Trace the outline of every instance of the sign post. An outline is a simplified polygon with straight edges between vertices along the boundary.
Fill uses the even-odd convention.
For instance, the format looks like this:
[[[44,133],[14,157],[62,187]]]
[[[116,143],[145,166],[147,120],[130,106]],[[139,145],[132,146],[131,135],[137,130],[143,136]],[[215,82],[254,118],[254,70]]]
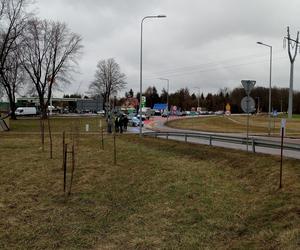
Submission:
[[[142,96],[142,108],[146,107],[146,96]]]
[[[283,160],[283,142],[285,133],[286,121],[287,120],[283,119],[281,121],[281,154],[280,169],[280,173],[279,188],[280,190],[282,187],[282,176]]]
[[[278,117],[278,113],[277,110],[273,110],[273,114],[272,112],[273,118],[273,130],[275,133],[276,123],[276,117]]]
[[[253,102],[254,104],[254,110],[255,108],[255,103],[254,99],[250,97],[251,90],[252,90],[256,83],[256,81],[252,80],[242,80],[241,82],[244,88],[247,95],[247,97],[243,98],[241,105],[245,113],[246,111],[247,115],[247,144],[246,148],[248,153],[249,141],[249,113],[252,112],[253,108]],[[251,106],[250,104],[251,102]],[[244,109],[243,107],[244,105]]]
[[[228,103],[227,103],[225,108],[226,110],[225,114],[227,115],[231,115],[231,105]]]

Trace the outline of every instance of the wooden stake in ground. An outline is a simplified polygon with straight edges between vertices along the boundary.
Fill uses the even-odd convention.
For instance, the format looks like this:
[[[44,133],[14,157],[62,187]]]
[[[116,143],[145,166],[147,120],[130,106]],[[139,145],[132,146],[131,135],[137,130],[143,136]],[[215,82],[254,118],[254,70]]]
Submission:
[[[65,131],[63,131],[62,138],[62,158],[63,160],[62,169],[64,169],[64,164],[65,150]]]
[[[283,145],[285,130],[286,125],[286,121],[287,120],[283,119],[281,121],[281,154],[280,169],[280,173],[279,188],[280,190],[282,187],[282,177],[283,161]]]
[[[75,148],[77,153],[79,150],[79,144],[80,134],[79,130],[80,126],[79,127],[77,123],[75,126],[74,124],[75,138]]]
[[[102,121],[100,117],[99,125],[101,134],[101,140],[102,150],[104,150],[104,147],[103,134]]]
[[[71,176],[69,190],[68,195],[72,194],[71,193],[72,186],[73,180],[74,171],[75,167],[75,146],[73,143],[72,148],[72,153],[71,151],[72,155],[72,163]]]
[[[101,138],[102,150],[104,150],[104,139],[103,132],[103,128],[101,125]]]
[[[41,116],[40,121],[41,136],[42,150],[44,153],[44,120]]]
[[[63,186],[64,192],[65,194],[66,188],[66,182],[67,166],[67,155],[68,151],[67,153],[68,144],[65,144],[64,147],[65,148],[64,151],[64,157],[63,161],[64,165],[63,172],[64,172],[63,177]]]
[[[280,174],[279,189],[283,188],[282,187],[282,174],[283,158],[283,138],[284,128],[282,128],[281,131],[282,131],[281,142],[281,154],[280,169]]]
[[[50,123],[50,118],[48,114],[48,119],[47,117],[48,123],[49,138],[50,146],[50,159],[54,158],[53,157],[53,150],[52,137],[52,133]]]
[[[117,161],[116,156],[116,135],[114,131],[113,135],[113,139],[114,149],[114,165],[118,164],[115,162]]]

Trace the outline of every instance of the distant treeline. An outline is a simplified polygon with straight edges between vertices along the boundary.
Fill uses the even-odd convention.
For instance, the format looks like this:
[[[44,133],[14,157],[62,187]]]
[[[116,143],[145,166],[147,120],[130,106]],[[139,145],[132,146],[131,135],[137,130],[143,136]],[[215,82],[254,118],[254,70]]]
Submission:
[[[243,97],[246,96],[245,92],[243,88],[236,88],[232,90],[228,90],[227,88],[222,89],[216,94],[208,93],[207,95],[190,92],[189,88],[182,88],[173,93],[169,93],[169,106],[176,106],[182,110],[191,110],[191,108],[202,107],[210,111],[225,110],[226,104],[230,103],[232,113],[238,113],[242,112],[240,103]],[[288,106],[288,102],[289,88],[284,88],[272,87],[272,110],[276,110],[279,112],[287,112]],[[257,109],[259,106],[260,112],[268,112],[269,98],[269,89],[264,87],[255,87],[252,91],[250,96],[255,100]],[[143,94],[146,98],[146,107],[153,107],[155,103],[167,103],[167,92],[164,88],[160,94],[159,94],[154,86],[148,88]],[[294,91],[294,98],[293,113],[300,113],[300,91]],[[131,91],[125,93],[125,98],[121,98],[120,103],[129,97],[135,97],[139,98],[139,92],[135,96],[131,88]]]

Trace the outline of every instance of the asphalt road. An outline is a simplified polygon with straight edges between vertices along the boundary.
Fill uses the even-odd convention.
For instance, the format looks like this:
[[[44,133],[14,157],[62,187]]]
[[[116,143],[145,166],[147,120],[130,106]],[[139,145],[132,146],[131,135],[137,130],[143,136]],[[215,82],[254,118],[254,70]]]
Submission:
[[[188,130],[171,128],[164,125],[166,121],[166,118],[154,117],[154,119],[147,124],[145,124],[145,128],[143,128],[143,132],[152,131],[175,132],[188,132],[197,133],[197,131]],[[213,141],[212,144],[214,146],[236,149],[241,150],[247,150],[246,145],[234,144],[225,142]],[[267,148],[263,147],[255,146],[256,153],[260,153],[276,155],[280,155],[280,149]],[[284,150],[282,154],[286,157],[300,159],[300,151]],[[246,137],[246,134],[240,133],[224,133],[198,132],[200,133],[231,136],[240,137]],[[269,141],[280,141],[280,137],[271,137],[259,135],[250,135],[249,138],[256,138],[263,139]],[[201,144],[209,144],[210,141],[199,138],[188,138],[188,142],[196,143]],[[300,139],[289,138],[285,138],[284,141],[286,143],[292,143],[300,145]],[[178,137],[170,136],[168,138],[173,140],[182,141],[186,139],[182,137]],[[132,133],[139,133],[139,128],[133,128]],[[251,151],[251,146],[249,146],[249,151]],[[188,119],[187,117],[183,119]]]

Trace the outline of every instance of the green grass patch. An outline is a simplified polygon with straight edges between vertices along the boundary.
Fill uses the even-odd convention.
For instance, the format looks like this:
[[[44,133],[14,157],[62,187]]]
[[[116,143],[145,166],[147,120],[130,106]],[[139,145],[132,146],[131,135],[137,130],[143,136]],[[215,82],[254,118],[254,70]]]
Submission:
[[[212,249],[297,249],[300,245],[300,164],[298,160],[285,159],[283,189],[278,191],[279,158],[275,157],[238,151],[150,138],[141,138],[133,135],[118,135],[117,140],[117,165],[113,166],[112,136],[105,136],[105,150],[100,150],[100,135],[82,134],[79,139],[79,145],[76,157],[77,161],[72,196],[65,198],[62,191],[63,184],[61,139],[58,135],[54,135],[54,159],[49,161],[48,152],[41,152],[39,136],[27,134],[19,135],[5,133],[0,135],[0,226],[0,249],[143,249],[201,249],[205,248]]]
[[[293,117],[293,119],[300,119],[300,114],[294,114]]]

